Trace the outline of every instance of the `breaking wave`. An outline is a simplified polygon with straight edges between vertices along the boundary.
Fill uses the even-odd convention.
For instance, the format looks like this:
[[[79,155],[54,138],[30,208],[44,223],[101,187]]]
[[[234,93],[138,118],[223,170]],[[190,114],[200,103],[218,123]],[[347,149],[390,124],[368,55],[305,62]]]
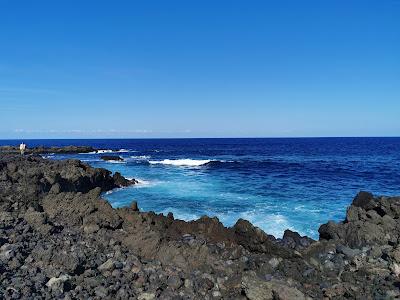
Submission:
[[[201,166],[207,164],[211,162],[211,160],[203,160],[185,159],[163,159],[165,160],[155,161],[149,161],[150,164],[159,164],[177,166]]]
[[[141,155],[137,156],[130,156],[131,158],[139,160],[145,160],[150,159],[151,156],[147,155]]]
[[[98,150],[97,150],[89,152],[79,153],[80,154],[96,154],[113,153],[121,153],[136,152],[136,151],[125,149],[116,150],[106,149],[100,149]]]
[[[97,150],[97,152],[94,152],[99,154],[106,153],[111,153],[114,151],[112,150],[107,149],[105,150]]]
[[[166,159],[162,160],[155,160],[147,161],[148,163],[153,165],[158,164],[164,165],[179,166],[197,167],[199,166],[218,167],[227,164],[236,164],[239,162],[230,160],[228,161],[224,160],[208,159]]]

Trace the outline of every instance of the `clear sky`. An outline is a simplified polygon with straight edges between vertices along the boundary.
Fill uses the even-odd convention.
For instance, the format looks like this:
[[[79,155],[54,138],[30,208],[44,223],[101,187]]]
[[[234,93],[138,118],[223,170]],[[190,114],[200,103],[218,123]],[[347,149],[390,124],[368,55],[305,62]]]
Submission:
[[[206,1],[41,1],[0,0],[0,138],[131,137],[211,137],[254,136],[267,137],[290,136],[400,136],[400,1]]]

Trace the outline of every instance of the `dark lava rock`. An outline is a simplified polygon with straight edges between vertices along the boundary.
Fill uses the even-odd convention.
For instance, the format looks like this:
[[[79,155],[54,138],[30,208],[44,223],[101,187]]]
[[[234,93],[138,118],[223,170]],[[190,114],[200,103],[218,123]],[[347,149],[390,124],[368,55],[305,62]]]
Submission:
[[[284,233],[282,240],[283,244],[293,249],[299,250],[299,249],[308,247],[311,243],[315,242],[314,240],[306,236],[300,236],[300,234],[296,232],[290,231],[292,230],[287,229]]]
[[[366,209],[371,209],[375,207],[376,205],[373,195],[371,193],[363,191],[360,191],[354,199],[352,203],[352,205],[358,207]]]
[[[133,201],[130,206],[130,208],[134,211],[139,211],[138,205],[137,201]]]
[[[87,146],[76,146],[54,147],[46,147],[42,146],[30,148],[28,144],[25,153],[28,154],[37,154],[56,153],[63,154],[84,153],[95,152],[96,150],[95,148]],[[20,152],[19,147],[20,146],[0,146],[0,152],[11,153],[18,153]]]
[[[124,177],[118,172],[116,172],[113,176],[114,183],[120,187],[125,187],[139,183],[138,182],[138,181],[134,179],[127,179]]]
[[[397,244],[400,237],[399,232],[399,224],[398,220],[400,216],[400,197],[381,197],[375,198],[372,194],[364,192],[360,192],[354,199],[351,206],[347,210],[346,220],[342,222],[336,223],[331,221],[321,226],[319,230],[320,235],[320,239],[337,241],[352,248],[360,248],[366,246],[380,245]]]
[[[198,220],[186,222],[152,212],[139,212],[137,202],[132,202],[131,207],[114,209],[101,196],[103,192],[137,183],[109,170],[93,168],[76,160],[52,161],[33,155],[21,156],[10,153],[0,153],[0,299],[235,299],[390,299],[400,296],[400,197],[375,197],[368,193],[359,193],[347,211],[346,219],[340,223],[330,222],[319,227],[320,241],[315,241],[287,229],[282,239],[276,239],[245,220],[240,220],[231,228],[227,228],[216,218],[203,217]],[[76,146],[57,151],[73,151],[86,152]],[[47,150],[38,148],[37,153]]]
[[[119,156],[113,155],[102,155],[100,158],[105,161],[123,161],[123,158]]]
[[[349,259],[353,259],[356,256],[361,254],[362,252],[361,250],[357,249],[352,249],[346,246],[342,245],[338,245],[336,248],[337,253],[341,253],[345,255],[345,257]]]

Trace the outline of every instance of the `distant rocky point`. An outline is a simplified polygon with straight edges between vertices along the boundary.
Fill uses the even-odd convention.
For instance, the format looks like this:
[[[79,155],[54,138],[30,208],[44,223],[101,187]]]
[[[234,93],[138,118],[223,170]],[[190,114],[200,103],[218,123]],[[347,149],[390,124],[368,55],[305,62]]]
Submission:
[[[54,153],[63,154],[84,153],[95,152],[98,150],[94,148],[89,146],[76,146],[54,147],[46,147],[42,146],[29,148],[29,144],[25,152],[27,154],[39,154]],[[0,152],[14,153],[18,153],[20,152],[19,147],[20,146],[0,146]]]
[[[227,228],[216,218],[203,217],[195,221],[187,222],[175,219],[171,212],[166,216],[152,212],[140,212],[138,203],[133,201],[130,207],[115,209],[102,197],[102,193],[137,183],[109,170],[93,168],[77,160],[56,161],[44,159],[38,155],[24,156],[1,152],[0,157],[0,299],[245,299],[255,300],[278,299],[392,299],[400,297],[400,197],[377,197],[365,192],[358,193],[347,211],[346,219],[340,223],[329,222],[319,227],[320,237],[318,242],[287,229],[281,240],[267,234],[242,218],[233,227]]]

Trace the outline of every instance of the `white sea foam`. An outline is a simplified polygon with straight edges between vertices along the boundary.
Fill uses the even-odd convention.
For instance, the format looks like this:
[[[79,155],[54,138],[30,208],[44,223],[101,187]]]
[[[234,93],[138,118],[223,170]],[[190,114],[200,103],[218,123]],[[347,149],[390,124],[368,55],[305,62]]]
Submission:
[[[132,150],[124,149],[116,150],[116,151],[109,149],[102,149],[94,151],[90,152],[80,153],[79,154],[96,154],[113,153],[120,153],[137,152]]]
[[[101,154],[104,153],[111,153],[114,151],[112,150],[107,149],[103,149],[101,150],[97,150],[97,153]]]
[[[165,165],[182,166],[199,166],[204,165],[212,161],[210,160],[202,160],[184,159],[165,159],[161,161],[149,161],[150,164],[161,164]]]
[[[152,184],[152,182],[147,180],[139,179],[136,178],[136,180],[138,183],[138,185],[147,186]]]
[[[118,160],[109,160],[105,162],[108,162],[106,163],[119,164],[126,164],[127,162],[123,160],[122,161]]]
[[[134,185],[129,187],[141,188],[144,187],[149,187],[155,185],[160,182],[155,181],[151,181],[137,178],[131,177],[124,177],[128,180],[135,180],[138,182]],[[113,191],[117,191],[125,188],[118,188],[111,191],[106,192],[106,194],[109,194],[113,192]]]
[[[130,156],[131,158],[141,160],[146,160],[151,158],[151,156],[147,155],[142,155],[138,156]]]
[[[246,220],[250,221],[253,225],[258,227],[268,234],[271,234],[277,237],[281,238],[285,230],[288,229],[302,233],[300,230],[296,230],[287,217],[281,214],[277,213],[267,213],[254,210],[243,212],[239,214],[240,218],[246,219]]]
[[[91,154],[97,154],[97,151],[93,151],[91,152],[79,153],[80,155]]]
[[[159,184],[160,184],[164,183],[162,181],[154,180],[148,180],[137,178],[134,179],[138,181],[138,183],[134,185],[133,186],[133,187],[138,188],[146,188],[153,187]]]
[[[118,191],[124,189],[124,187],[119,187],[121,188],[115,188],[106,192],[105,191],[105,195],[108,195]]]

